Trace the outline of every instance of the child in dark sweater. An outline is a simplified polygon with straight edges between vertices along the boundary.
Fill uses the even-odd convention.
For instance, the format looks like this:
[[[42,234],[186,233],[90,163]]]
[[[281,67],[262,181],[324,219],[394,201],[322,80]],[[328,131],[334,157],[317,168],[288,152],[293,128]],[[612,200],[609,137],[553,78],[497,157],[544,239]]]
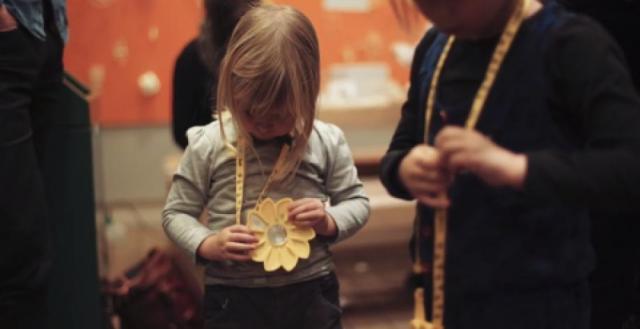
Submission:
[[[421,263],[430,264],[433,251],[433,227],[435,209],[448,209],[447,227],[444,323],[447,329],[589,328],[589,299],[586,279],[595,262],[589,239],[588,207],[628,207],[640,198],[637,188],[640,184],[640,103],[618,47],[598,25],[584,17],[568,13],[553,1],[543,6],[539,1],[501,0],[416,0],[415,5],[436,25],[425,36],[417,48],[412,69],[411,86],[401,119],[381,167],[381,179],[393,196],[419,200],[417,243]],[[488,94],[474,130],[462,128],[468,121],[473,103],[481,97],[482,91]],[[511,43],[505,47],[503,30],[509,28],[520,7],[523,17]],[[425,109],[432,89],[432,115],[428,116]],[[506,53],[503,62],[495,61],[496,53]],[[495,72],[495,82],[487,85],[488,76]]]

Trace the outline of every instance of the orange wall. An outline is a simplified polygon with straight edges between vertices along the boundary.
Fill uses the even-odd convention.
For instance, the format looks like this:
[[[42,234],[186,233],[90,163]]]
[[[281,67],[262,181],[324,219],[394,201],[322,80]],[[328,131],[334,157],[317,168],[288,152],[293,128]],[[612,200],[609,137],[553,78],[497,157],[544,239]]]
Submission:
[[[101,67],[104,75],[99,92],[92,101],[93,121],[106,126],[123,126],[145,124],[164,124],[170,121],[171,89],[172,72],[175,59],[185,43],[196,35],[201,17],[202,7],[199,0],[68,0],[68,10],[70,26],[70,39],[66,49],[65,60],[66,69],[91,87],[95,80],[90,72]],[[322,0],[281,0],[273,2],[294,5],[310,17],[317,30],[320,41],[323,74],[334,63],[353,61],[385,61],[390,64],[394,78],[401,83],[407,82],[408,70],[395,63],[390,48],[391,42],[396,40],[415,41],[417,36],[409,36],[398,27],[387,0],[371,0],[374,9],[368,13],[325,12],[322,8]],[[149,70],[156,72],[161,82],[161,90],[156,96],[144,97],[137,87],[138,76]],[[127,50],[125,56],[114,56],[114,48]],[[157,38],[150,37],[150,30],[157,30]]]

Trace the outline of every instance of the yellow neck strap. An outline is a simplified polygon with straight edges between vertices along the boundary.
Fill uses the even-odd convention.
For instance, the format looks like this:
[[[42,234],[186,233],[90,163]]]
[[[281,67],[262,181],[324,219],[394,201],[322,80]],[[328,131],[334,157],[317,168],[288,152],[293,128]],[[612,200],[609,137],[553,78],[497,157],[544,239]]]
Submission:
[[[236,158],[236,224],[241,224],[242,222],[241,218],[244,194],[244,180],[246,171],[245,166],[246,142],[243,137],[238,136],[238,144]],[[286,159],[290,148],[288,144],[283,144],[278,158],[271,173],[268,177],[262,190],[256,202],[256,206],[260,204],[272,182],[273,178],[283,166],[284,162]]]

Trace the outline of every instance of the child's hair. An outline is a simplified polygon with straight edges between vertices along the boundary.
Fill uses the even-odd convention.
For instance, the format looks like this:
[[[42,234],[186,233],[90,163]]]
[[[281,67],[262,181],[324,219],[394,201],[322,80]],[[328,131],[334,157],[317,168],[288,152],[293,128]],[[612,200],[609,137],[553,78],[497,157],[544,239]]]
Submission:
[[[274,115],[283,115],[295,119],[294,127],[291,133],[292,145],[284,166],[274,177],[274,181],[281,181],[295,172],[303,158],[312,129],[315,116],[316,102],[320,85],[320,76],[319,49],[317,37],[311,22],[299,11],[289,6],[261,5],[250,10],[240,19],[231,37],[228,49],[221,65],[217,95],[217,111],[229,110],[233,118],[238,118],[240,113],[248,114],[256,120],[266,119]],[[243,136],[250,143],[251,139],[247,131],[234,119],[239,136]],[[221,132],[225,140],[224,128],[221,120]]]

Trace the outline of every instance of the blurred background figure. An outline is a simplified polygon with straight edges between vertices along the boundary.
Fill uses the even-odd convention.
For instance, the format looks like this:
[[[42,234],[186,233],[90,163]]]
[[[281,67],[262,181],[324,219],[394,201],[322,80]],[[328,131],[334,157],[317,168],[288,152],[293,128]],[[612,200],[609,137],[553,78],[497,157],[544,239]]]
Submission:
[[[228,41],[240,17],[253,5],[259,4],[260,0],[205,0],[205,17],[201,27],[199,36],[190,41],[181,52],[176,60],[173,81],[173,104],[172,115],[173,136],[177,145],[184,149],[187,145],[186,129],[196,125],[206,125],[212,121],[213,107],[216,95],[211,92],[217,89],[218,67],[226,51]]]

